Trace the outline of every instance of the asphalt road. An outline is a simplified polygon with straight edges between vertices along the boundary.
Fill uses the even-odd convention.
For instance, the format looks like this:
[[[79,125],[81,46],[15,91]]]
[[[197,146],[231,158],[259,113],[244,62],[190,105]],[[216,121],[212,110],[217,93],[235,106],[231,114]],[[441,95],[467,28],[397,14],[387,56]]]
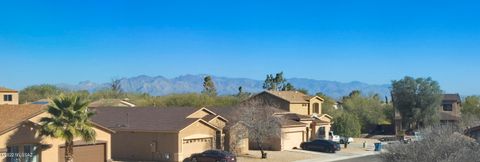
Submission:
[[[372,156],[367,156],[363,157],[350,159],[346,160],[334,161],[337,162],[382,162],[380,158],[376,155],[370,155]]]

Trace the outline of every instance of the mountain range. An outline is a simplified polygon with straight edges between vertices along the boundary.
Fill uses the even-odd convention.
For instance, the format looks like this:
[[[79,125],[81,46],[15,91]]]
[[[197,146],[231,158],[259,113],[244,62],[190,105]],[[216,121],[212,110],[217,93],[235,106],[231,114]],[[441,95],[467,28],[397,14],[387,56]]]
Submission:
[[[202,74],[198,75],[184,75],[173,78],[168,78],[161,76],[155,76],[155,77],[143,75],[120,79],[121,88],[126,92],[130,92],[147,93],[153,95],[164,95],[176,93],[184,93],[201,92],[203,88],[203,78],[207,75]],[[309,93],[313,94],[317,92],[322,92],[327,95],[337,99],[349,94],[352,90],[360,90],[367,95],[377,93],[382,96],[389,95],[389,85],[373,85],[356,81],[345,83],[335,81],[319,80],[300,78],[291,78],[286,80],[298,88],[307,89]],[[218,93],[222,95],[234,94],[238,93],[238,87],[242,86],[244,92],[253,92],[253,93],[262,91],[263,80],[259,80],[243,78],[236,78],[212,76]],[[75,85],[69,84],[59,84],[56,86],[72,90],[87,90],[92,92],[109,87],[109,83],[96,83],[89,81],[82,81]]]

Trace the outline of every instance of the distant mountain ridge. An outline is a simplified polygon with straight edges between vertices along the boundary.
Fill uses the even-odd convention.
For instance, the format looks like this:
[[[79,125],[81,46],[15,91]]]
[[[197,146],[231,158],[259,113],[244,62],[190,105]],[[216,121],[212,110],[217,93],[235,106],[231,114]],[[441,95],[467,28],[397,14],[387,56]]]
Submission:
[[[121,79],[121,86],[124,91],[129,92],[148,93],[152,95],[164,95],[176,93],[184,93],[201,92],[203,88],[203,78],[207,75],[203,74],[197,75],[184,75],[170,79],[162,76],[157,76],[153,77],[144,75]],[[337,98],[347,95],[354,90],[360,90],[365,94],[372,94],[377,93],[384,96],[389,94],[389,85],[373,85],[356,81],[347,83],[344,83],[335,81],[319,80],[299,78],[292,78],[286,80],[291,83],[297,88],[302,88],[306,89],[311,93],[322,92],[332,97]],[[261,92],[262,90],[263,81],[244,78],[236,78],[212,76],[216,87],[219,94],[223,95],[234,94],[238,93],[238,87],[242,85],[244,92]],[[89,81],[82,81],[75,85],[65,84],[58,84],[59,87],[74,90],[87,90],[91,92],[99,90],[108,87],[109,83],[96,83]]]

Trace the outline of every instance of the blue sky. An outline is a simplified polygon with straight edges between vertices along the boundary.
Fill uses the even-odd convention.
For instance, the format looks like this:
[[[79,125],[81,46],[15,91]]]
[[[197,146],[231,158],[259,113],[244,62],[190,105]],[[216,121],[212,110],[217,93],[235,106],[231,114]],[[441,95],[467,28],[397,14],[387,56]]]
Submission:
[[[211,74],[219,76],[264,79],[265,74],[284,71],[288,77],[296,77],[346,82],[360,81],[372,84],[387,84],[406,75],[417,77],[431,77],[440,82],[443,89],[448,92],[458,92],[465,95],[480,94],[480,44],[480,3],[473,1],[347,1],[343,0],[327,1],[224,1],[115,1],[38,1],[0,2],[0,56],[3,68],[0,79],[0,85],[19,89],[28,85],[44,83],[75,83],[85,80],[105,82],[114,77],[129,77],[143,74],[173,77],[185,74]]]

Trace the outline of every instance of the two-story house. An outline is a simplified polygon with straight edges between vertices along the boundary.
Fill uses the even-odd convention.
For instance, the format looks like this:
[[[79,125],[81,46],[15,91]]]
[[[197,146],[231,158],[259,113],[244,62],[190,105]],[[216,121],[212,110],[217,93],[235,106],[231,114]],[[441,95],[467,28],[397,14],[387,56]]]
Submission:
[[[15,90],[2,87],[0,87],[0,105],[18,105],[19,103],[19,98],[18,91]]]
[[[332,117],[326,114],[322,114],[322,104],[325,100],[318,96],[310,96],[297,91],[265,91],[253,96],[248,100],[253,100],[265,102],[283,111],[272,114],[284,119],[282,123],[282,135],[281,139],[273,143],[270,149],[275,150],[286,150],[294,148],[299,148],[300,143],[316,139],[327,139],[331,127]],[[250,147],[255,146],[255,144],[251,144]]]
[[[461,99],[459,94],[444,94],[443,97],[442,104],[439,111],[440,122],[443,123],[454,123],[459,121],[461,117]]]
[[[443,96],[441,104],[439,107],[438,113],[440,121],[440,123],[444,124],[449,123],[455,123],[461,120],[461,99],[459,94],[443,94]],[[402,116],[400,112],[395,107],[394,121],[395,119],[395,131],[397,135],[400,135],[403,130],[404,130],[402,120]]]

